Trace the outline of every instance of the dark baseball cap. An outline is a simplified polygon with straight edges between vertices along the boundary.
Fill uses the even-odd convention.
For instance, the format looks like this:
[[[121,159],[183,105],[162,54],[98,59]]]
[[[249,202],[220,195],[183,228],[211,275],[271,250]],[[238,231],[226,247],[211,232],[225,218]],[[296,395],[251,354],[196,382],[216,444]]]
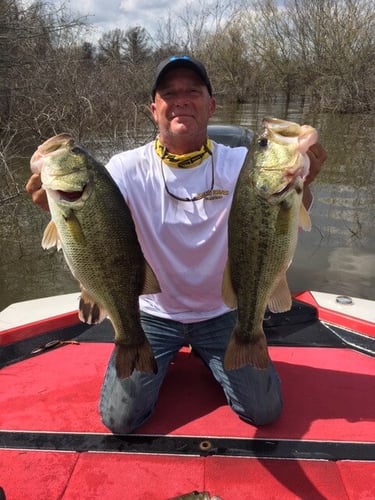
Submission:
[[[157,88],[161,80],[166,73],[170,70],[174,68],[183,67],[188,68],[194,71],[201,79],[206,86],[211,97],[212,95],[212,88],[206,69],[202,63],[196,59],[190,56],[186,55],[175,55],[169,57],[161,62],[158,66],[156,70],[154,81],[151,92],[152,97],[154,100]]]

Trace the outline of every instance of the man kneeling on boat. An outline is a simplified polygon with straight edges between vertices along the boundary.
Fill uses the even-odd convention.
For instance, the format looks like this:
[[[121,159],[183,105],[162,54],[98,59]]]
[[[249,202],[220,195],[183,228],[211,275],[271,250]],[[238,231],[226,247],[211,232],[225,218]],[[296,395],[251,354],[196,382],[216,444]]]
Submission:
[[[247,147],[230,148],[212,141],[207,136],[208,121],[215,111],[216,103],[205,67],[198,61],[188,56],[172,56],[158,66],[152,88],[151,113],[159,129],[159,134],[156,140],[136,149],[115,155],[108,163],[107,169],[119,188],[131,211],[140,245],[147,261],[156,274],[162,292],[140,296],[141,325],[154,353],[158,373],[146,373],[136,370],[127,378],[120,378],[116,370],[115,358],[116,348],[109,361],[101,393],[100,410],[103,422],[113,433],[130,433],[140,426],[152,415],[170,362],[183,345],[190,344],[211,370],[216,380],[221,384],[230,407],[243,419],[257,426],[271,423],[278,418],[282,409],[282,399],[279,377],[271,360],[262,368],[248,364],[236,369],[224,369],[224,356],[237,320],[236,309],[225,304],[222,297],[222,278],[228,255],[228,219],[236,183],[247,154]],[[306,206],[310,206],[311,196],[308,184],[314,180],[327,156],[320,143],[311,146],[307,153],[310,159],[310,172],[303,186],[303,199]],[[41,186],[40,176],[33,174],[26,187],[34,202],[48,209],[45,193]]]

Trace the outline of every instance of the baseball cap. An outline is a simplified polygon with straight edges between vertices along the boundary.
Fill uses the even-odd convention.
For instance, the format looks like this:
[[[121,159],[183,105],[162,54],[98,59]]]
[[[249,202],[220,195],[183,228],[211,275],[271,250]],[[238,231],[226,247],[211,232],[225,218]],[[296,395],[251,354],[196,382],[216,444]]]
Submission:
[[[153,100],[155,98],[155,94],[158,86],[160,82],[163,77],[170,69],[180,67],[184,67],[188,68],[192,70],[199,76],[206,86],[211,97],[212,95],[212,88],[206,69],[202,63],[196,59],[188,55],[175,55],[169,57],[161,62],[158,66],[156,70],[154,81],[151,92]]]

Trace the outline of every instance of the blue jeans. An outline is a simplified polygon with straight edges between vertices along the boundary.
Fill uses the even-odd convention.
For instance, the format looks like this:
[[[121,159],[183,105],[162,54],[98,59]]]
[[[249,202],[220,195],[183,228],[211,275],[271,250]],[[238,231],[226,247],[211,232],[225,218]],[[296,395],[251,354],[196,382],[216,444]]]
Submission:
[[[124,434],[130,433],[143,424],[152,414],[158,398],[159,392],[170,362],[182,346],[190,344],[211,370],[217,381],[221,384],[230,407],[243,419],[255,425],[263,425],[273,422],[280,414],[282,407],[282,401],[279,378],[272,362],[266,370],[261,370],[248,366],[236,370],[226,371],[223,367],[223,358],[236,318],[236,312],[230,312],[221,316],[201,322],[186,324],[142,313],[141,317],[142,325],[152,347],[158,366],[158,374],[146,374],[136,371],[128,379],[119,379],[116,374],[113,352],[109,362],[103,384],[100,402],[100,410],[102,421],[113,433]]]

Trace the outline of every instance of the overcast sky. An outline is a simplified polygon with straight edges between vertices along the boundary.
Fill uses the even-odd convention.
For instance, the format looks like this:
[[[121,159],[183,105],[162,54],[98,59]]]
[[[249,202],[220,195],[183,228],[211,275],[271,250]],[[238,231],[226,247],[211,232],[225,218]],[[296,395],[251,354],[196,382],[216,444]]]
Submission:
[[[146,29],[151,35],[155,35],[159,23],[163,23],[168,17],[168,13],[172,13],[182,12],[186,4],[186,0],[84,0],[77,2],[73,0],[65,0],[64,4],[74,13],[78,13],[81,15],[88,16],[87,22],[92,25],[101,33],[118,28],[125,31],[131,27],[140,26]],[[60,0],[51,0],[58,5],[62,5]],[[200,0],[193,1],[198,4]]]

